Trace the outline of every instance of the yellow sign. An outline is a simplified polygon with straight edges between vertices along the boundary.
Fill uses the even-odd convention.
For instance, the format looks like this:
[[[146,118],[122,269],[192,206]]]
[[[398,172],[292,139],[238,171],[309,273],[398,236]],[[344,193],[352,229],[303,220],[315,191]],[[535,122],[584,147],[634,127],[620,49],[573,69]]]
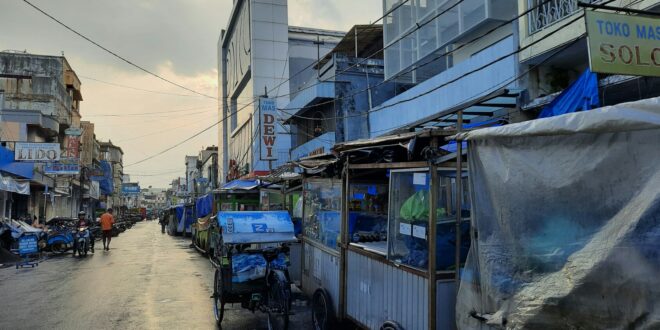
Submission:
[[[603,73],[660,77],[660,19],[656,18],[609,13],[586,10],[586,25],[588,36],[588,43],[591,71]]]

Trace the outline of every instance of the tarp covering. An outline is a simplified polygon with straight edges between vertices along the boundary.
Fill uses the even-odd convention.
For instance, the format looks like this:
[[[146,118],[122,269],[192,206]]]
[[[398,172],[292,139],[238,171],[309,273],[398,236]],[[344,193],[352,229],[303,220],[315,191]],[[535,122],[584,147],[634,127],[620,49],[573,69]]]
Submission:
[[[233,211],[229,212],[219,212],[217,217],[218,225],[222,227],[223,242],[231,244],[240,243],[259,243],[282,242],[296,241],[294,234],[294,227],[291,219],[287,211]]]
[[[100,163],[100,168],[102,169],[103,175],[101,176],[92,176],[91,179],[99,182],[100,193],[104,195],[110,195],[113,193],[114,189],[113,177],[112,166],[109,161],[102,160]]]
[[[204,217],[212,213],[213,203],[213,197],[209,194],[208,194],[201,197],[197,198],[196,203],[196,209],[197,217]]]
[[[598,87],[598,80],[596,74],[587,69],[580,77],[558,95],[551,103],[544,107],[538,118],[544,118],[596,108],[600,106]]]
[[[260,181],[258,180],[244,180],[238,179],[227,183],[220,187],[220,190],[251,190],[256,188],[260,186]]]
[[[30,195],[30,187],[29,182],[18,182],[10,177],[0,175],[0,190],[5,191],[26,195]]]
[[[175,213],[177,221],[177,232],[183,232],[185,229],[185,209],[183,205],[177,205],[175,208]]]
[[[472,195],[473,225],[478,237],[471,247],[460,285],[456,308],[458,328],[463,329],[643,329],[660,328],[660,173],[660,98],[621,105],[462,134],[469,142],[470,185]]]

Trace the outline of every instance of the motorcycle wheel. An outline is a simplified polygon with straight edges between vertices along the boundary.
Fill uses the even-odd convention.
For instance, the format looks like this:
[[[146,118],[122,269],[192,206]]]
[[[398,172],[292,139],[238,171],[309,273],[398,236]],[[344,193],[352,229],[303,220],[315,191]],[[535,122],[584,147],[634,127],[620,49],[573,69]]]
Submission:
[[[287,330],[289,323],[290,304],[291,296],[291,289],[284,275],[280,275],[277,273],[273,273],[274,277],[271,284],[268,295],[269,299],[268,303],[269,307],[268,316],[268,326],[269,330]]]
[[[221,327],[221,323],[223,319],[224,315],[225,305],[225,301],[223,295],[223,283],[222,274],[220,270],[216,268],[214,279],[214,291],[213,295],[214,303],[214,313],[216,321],[219,327]]]
[[[60,242],[56,243],[55,242],[52,246],[51,244],[51,252],[53,252],[55,254],[64,254],[62,253],[66,252],[66,247],[64,243]]]
[[[83,244],[79,244],[78,249],[78,253],[79,257],[81,257],[85,255],[86,255],[85,247],[85,243],[81,243]]]

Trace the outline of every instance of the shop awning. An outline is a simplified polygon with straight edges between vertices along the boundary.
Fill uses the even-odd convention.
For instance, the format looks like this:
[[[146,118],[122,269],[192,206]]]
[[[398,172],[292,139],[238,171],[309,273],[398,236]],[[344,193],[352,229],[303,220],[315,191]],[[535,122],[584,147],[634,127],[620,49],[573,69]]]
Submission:
[[[29,182],[18,182],[11,177],[5,176],[0,175],[0,190],[10,192],[26,195],[30,195],[30,186]]]
[[[18,162],[14,161],[14,151],[11,150],[5,147],[0,146],[0,171],[8,173],[28,179],[32,179],[34,174],[34,162]]]
[[[471,124],[498,119],[502,119],[507,114],[509,110],[517,107],[517,99],[520,94],[519,90],[504,88],[491,93],[479,98],[476,98],[442,111],[440,111],[430,116],[423,118],[393,132],[395,133],[411,132],[425,129],[440,128],[455,126],[458,120],[457,112],[463,111],[463,124]]]

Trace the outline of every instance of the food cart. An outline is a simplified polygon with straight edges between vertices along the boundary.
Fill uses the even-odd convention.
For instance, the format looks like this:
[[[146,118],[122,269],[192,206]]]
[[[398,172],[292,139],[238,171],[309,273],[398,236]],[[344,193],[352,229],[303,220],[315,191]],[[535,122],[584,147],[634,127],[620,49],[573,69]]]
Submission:
[[[218,228],[219,236],[210,259],[215,268],[213,300],[215,316],[218,326],[222,322],[226,303],[240,303],[241,307],[254,311],[261,311],[268,314],[269,329],[288,329],[291,298],[290,278],[288,271],[288,243],[295,242],[294,229],[288,211],[225,211],[218,214],[217,221],[213,221],[213,226]]]

